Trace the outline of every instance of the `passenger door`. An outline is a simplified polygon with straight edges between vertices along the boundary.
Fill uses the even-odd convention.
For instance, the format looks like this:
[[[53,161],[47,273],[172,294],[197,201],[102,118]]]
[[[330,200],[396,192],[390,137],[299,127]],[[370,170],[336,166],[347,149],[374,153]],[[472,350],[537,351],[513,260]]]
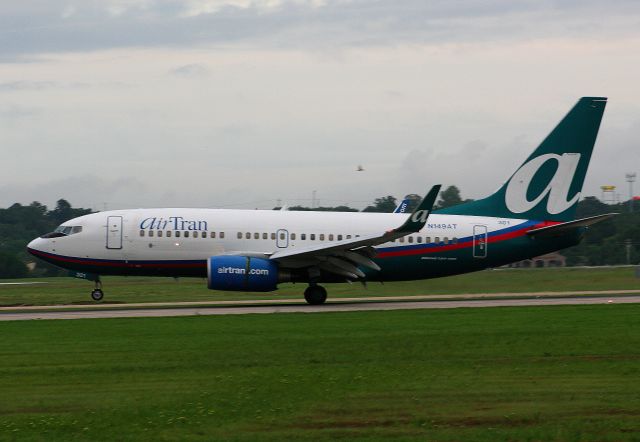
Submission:
[[[483,225],[475,225],[473,229],[473,258],[486,258],[487,254],[487,226]]]
[[[107,249],[122,249],[123,237],[123,216],[108,216],[107,219],[106,246]]]

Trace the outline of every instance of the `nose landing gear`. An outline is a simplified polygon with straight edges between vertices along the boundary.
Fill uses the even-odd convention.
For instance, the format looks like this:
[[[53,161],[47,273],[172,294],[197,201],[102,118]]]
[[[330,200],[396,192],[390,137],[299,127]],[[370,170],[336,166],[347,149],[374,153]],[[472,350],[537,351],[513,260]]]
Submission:
[[[103,299],[104,294],[102,290],[102,285],[100,279],[95,280],[95,287],[93,291],[91,293],[91,298],[95,301],[99,301]]]

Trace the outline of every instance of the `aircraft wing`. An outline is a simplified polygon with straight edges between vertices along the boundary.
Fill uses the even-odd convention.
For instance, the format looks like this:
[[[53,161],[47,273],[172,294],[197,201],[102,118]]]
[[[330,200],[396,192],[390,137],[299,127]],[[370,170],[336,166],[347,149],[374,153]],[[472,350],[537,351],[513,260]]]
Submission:
[[[432,187],[417,207],[405,220],[403,224],[394,229],[376,234],[357,236],[351,239],[320,244],[293,250],[286,250],[275,252],[268,258],[280,262],[288,267],[299,268],[316,266],[323,270],[343,276],[349,279],[357,279],[366,276],[357,266],[359,265],[376,270],[380,270],[379,266],[370,259],[374,253],[372,246],[382,244],[419,231],[423,228],[434,205],[440,190],[441,186],[437,185]]]

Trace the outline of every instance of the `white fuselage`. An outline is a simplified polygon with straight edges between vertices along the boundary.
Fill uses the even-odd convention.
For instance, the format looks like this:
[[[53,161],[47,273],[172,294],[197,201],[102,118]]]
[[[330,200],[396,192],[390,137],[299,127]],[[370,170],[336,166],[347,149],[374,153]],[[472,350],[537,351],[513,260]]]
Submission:
[[[96,213],[70,220],[62,225],[83,227],[79,233],[52,239],[35,239],[28,248],[70,257],[115,260],[203,260],[213,255],[243,253],[270,254],[282,249],[290,249],[388,231],[398,226],[408,215],[352,212],[320,212],[206,209],[169,209],[122,210]],[[432,214],[422,231],[377,247],[378,249],[401,248],[411,244],[440,243],[473,236],[476,226],[486,227],[488,234],[509,227],[520,225],[527,220]]]

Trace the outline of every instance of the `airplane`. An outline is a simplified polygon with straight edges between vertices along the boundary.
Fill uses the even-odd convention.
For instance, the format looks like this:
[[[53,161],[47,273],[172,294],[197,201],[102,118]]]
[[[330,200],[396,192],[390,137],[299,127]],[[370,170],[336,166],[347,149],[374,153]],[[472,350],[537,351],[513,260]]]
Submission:
[[[589,226],[616,214],[612,213],[575,220],[576,209],[607,100],[601,97],[583,97],[579,101],[499,190],[486,198],[434,211],[433,207],[440,189],[440,185],[433,186],[412,213],[314,212],[294,211],[168,208],[105,211],[70,219],[52,232],[30,241],[27,248],[32,255],[68,270],[75,276],[93,281],[95,286],[90,296],[97,302],[103,299],[101,275],[127,275],[207,278],[208,289],[250,292],[276,291],[278,284],[288,282],[308,284],[303,296],[309,304],[316,305],[326,302],[327,290],[320,283],[415,280],[447,276],[501,266],[578,244]]]

